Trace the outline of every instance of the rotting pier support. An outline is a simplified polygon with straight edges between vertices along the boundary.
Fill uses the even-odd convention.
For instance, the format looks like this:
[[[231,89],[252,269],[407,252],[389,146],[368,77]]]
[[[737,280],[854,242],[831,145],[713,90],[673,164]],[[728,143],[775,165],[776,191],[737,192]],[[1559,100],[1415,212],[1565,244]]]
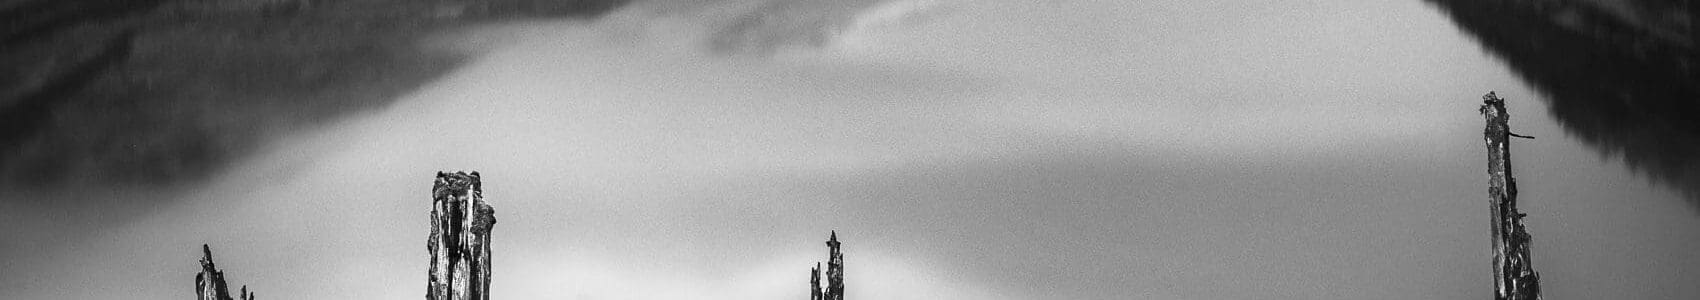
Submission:
[[[819,262],[810,271],[810,300],[843,300],[845,291],[843,279],[844,272],[843,255],[840,248],[841,244],[836,237],[836,232],[832,231],[826,244],[830,250],[826,269],[822,270]],[[820,284],[824,273],[827,282],[824,287]]]
[[[493,208],[482,199],[480,175],[476,172],[468,173],[461,172],[449,173],[438,172],[433,189],[433,209],[431,213],[431,231],[427,246],[431,257],[426,300],[488,300],[491,268],[490,233],[495,220]]]
[[[1522,219],[1526,215],[1518,211],[1516,182],[1512,175],[1509,146],[1509,137],[1533,138],[1510,132],[1508,124],[1509,117],[1504,106],[1504,101],[1491,92],[1483,96],[1484,104],[1479,108],[1487,124],[1483,134],[1488,151],[1490,183],[1489,192],[1493,217],[1492,236],[1494,287],[1494,300],[1540,300],[1538,275],[1532,268],[1530,249],[1531,237],[1525,229]]]
[[[201,267],[201,271],[196,276],[196,288],[197,300],[232,300],[229,290],[227,282],[224,277],[224,273],[215,266],[210,250],[210,246],[203,244],[203,256],[200,261]],[[254,300],[254,294],[248,291],[245,285],[241,288],[239,296],[241,300]]]

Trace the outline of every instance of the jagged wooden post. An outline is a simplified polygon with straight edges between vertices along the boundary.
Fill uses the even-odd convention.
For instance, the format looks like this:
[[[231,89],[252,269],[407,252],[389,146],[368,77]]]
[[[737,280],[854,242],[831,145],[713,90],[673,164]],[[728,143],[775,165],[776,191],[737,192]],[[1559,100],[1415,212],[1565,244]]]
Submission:
[[[431,231],[427,246],[431,256],[426,300],[488,300],[491,268],[490,231],[495,221],[493,208],[482,199],[480,175],[476,172],[468,174],[463,172],[449,173],[438,172],[433,190],[433,209],[431,215]]]
[[[810,300],[844,300],[843,271],[843,260],[840,248],[841,243],[837,239],[834,230],[826,243],[829,248],[829,257],[827,268],[824,272],[828,282],[824,289],[821,285],[822,270],[819,261],[810,271]]]
[[[1532,267],[1529,252],[1530,236],[1525,230],[1522,220],[1525,215],[1517,210],[1516,201],[1517,191],[1512,172],[1509,150],[1509,138],[1513,136],[1531,138],[1513,133],[1509,130],[1508,121],[1509,117],[1504,106],[1504,101],[1491,92],[1483,96],[1484,105],[1479,110],[1487,122],[1484,134],[1488,150],[1490,183],[1489,193],[1493,215],[1492,236],[1495,300],[1535,300],[1540,298],[1538,276]]]
[[[217,269],[210,252],[210,246],[203,244],[203,257],[200,261],[202,269],[196,276],[196,286],[197,300],[231,300],[227,282],[222,271]],[[254,300],[254,294],[248,291],[245,285],[242,286],[240,294],[241,300]]]
[[[820,281],[820,265],[817,261],[817,265],[810,270],[810,291],[811,293],[810,300],[824,300],[824,295],[821,290]]]
[[[841,243],[837,240],[835,231],[834,230],[826,243],[829,248],[829,257],[828,266],[826,272],[828,283],[823,299],[830,300],[844,300],[844,287],[843,280],[844,270],[842,253],[840,249]]]

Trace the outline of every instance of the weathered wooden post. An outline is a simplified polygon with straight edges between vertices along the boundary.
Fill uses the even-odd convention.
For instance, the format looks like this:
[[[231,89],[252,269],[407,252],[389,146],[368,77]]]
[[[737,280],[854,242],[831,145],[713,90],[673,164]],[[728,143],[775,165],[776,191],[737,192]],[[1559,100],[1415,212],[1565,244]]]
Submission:
[[[827,267],[824,271],[827,282],[825,288],[821,284],[822,271],[819,261],[810,271],[810,300],[844,300],[843,267],[843,257],[840,248],[841,243],[837,240],[835,230],[830,236],[826,244],[829,248],[829,259],[827,263]]]
[[[817,265],[810,270],[810,291],[811,293],[810,300],[824,300],[824,295],[821,290],[820,281],[820,265],[817,261]]]
[[[843,256],[840,247],[841,243],[837,240],[835,231],[833,231],[826,243],[829,248],[829,259],[826,274],[828,282],[822,299],[829,300],[844,300],[844,288],[843,277],[844,273]]]
[[[468,174],[463,172],[449,173],[438,172],[433,190],[433,209],[431,215],[431,231],[427,247],[431,256],[426,300],[488,300],[491,268],[490,238],[491,228],[496,221],[493,215],[494,209],[482,199],[480,175],[476,172]]]
[[[1512,133],[1509,129],[1508,122],[1509,117],[1504,106],[1504,101],[1491,92],[1483,96],[1484,105],[1479,110],[1487,122],[1484,134],[1489,156],[1489,193],[1493,217],[1492,238],[1495,296],[1495,300],[1539,300],[1539,289],[1538,274],[1532,269],[1529,251],[1531,237],[1525,230],[1522,220],[1525,215],[1517,210],[1516,201],[1517,191],[1509,156],[1509,137],[1533,138]]]
[[[221,270],[218,270],[212,258],[210,251],[210,246],[203,244],[203,257],[200,261],[202,269],[196,276],[196,286],[197,300],[230,300],[232,299],[228,292],[228,285]],[[247,291],[245,284],[241,289],[239,297],[243,300],[250,300],[254,299],[254,293]]]

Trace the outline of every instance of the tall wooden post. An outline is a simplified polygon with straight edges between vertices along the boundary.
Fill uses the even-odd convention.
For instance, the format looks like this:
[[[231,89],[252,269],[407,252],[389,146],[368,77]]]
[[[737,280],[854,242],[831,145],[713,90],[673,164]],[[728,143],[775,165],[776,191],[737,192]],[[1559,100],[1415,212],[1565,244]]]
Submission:
[[[826,274],[828,282],[822,299],[831,300],[843,300],[845,295],[843,279],[844,272],[843,257],[840,247],[841,243],[837,240],[835,231],[834,230],[826,243],[829,248],[829,259]]]
[[[1489,193],[1493,217],[1492,228],[1493,267],[1494,281],[1494,300],[1535,300],[1540,298],[1538,276],[1531,266],[1529,247],[1532,238],[1525,230],[1522,218],[1526,215],[1518,211],[1516,205],[1517,187],[1512,172],[1508,139],[1513,136],[1528,138],[1511,132],[1508,125],[1509,117],[1504,106],[1504,101],[1491,92],[1483,96],[1484,105],[1479,109],[1486,121],[1484,136],[1489,156]]]
[[[495,221],[493,208],[482,199],[480,175],[476,172],[468,173],[448,173],[438,172],[433,190],[433,209],[431,213],[431,231],[427,247],[430,252],[431,260],[427,290],[427,300],[488,300],[491,270],[490,231]]]

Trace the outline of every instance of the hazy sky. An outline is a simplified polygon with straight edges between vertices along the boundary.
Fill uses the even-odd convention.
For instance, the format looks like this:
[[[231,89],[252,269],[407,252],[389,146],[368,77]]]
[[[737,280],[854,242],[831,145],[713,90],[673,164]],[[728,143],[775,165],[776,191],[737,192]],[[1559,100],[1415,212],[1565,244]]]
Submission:
[[[1569,138],[1547,115],[1538,97],[1433,9],[1417,1],[924,1],[642,1],[596,20],[518,23],[447,34],[424,48],[477,53],[475,61],[385,109],[284,138],[205,185],[166,190],[102,189],[3,193],[0,198],[44,197],[55,201],[0,201],[0,299],[181,299],[192,297],[199,244],[210,243],[228,279],[269,299],[419,299],[424,290],[431,177],[438,170],[477,170],[495,211],[493,297],[501,299],[799,299],[806,297],[807,269],[826,258],[825,234],[836,229],[844,243],[850,299],[1460,299],[1490,297],[1489,215],[1478,97],[1492,89],[1509,100],[1515,131],[1540,137],[1512,147],[1547,299],[1680,299],[1700,293],[1700,217],[1669,192]],[[141,217],[103,220],[118,210]]]

